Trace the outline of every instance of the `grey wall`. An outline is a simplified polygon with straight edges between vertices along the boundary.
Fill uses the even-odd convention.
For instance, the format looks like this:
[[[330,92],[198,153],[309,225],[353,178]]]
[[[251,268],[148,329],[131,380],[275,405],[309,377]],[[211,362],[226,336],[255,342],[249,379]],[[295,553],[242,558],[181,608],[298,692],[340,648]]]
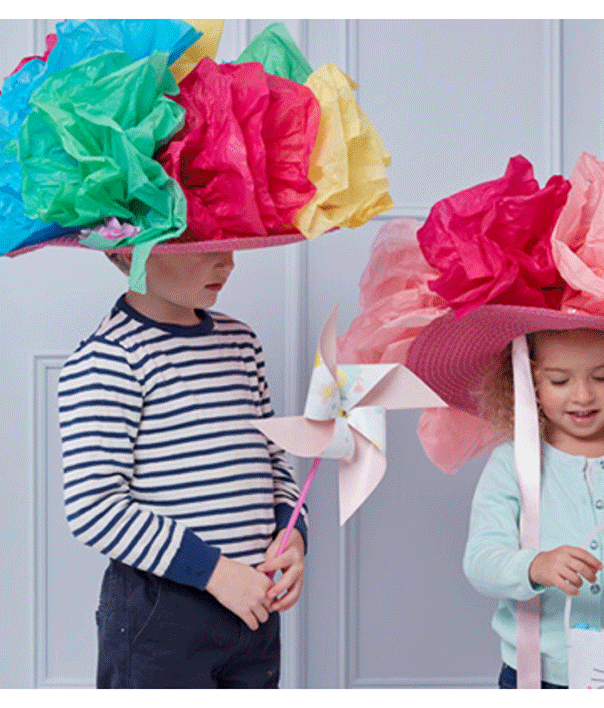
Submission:
[[[281,415],[301,413],[319,329],[336,300],[340,303],[339,330],[342,334],[357,312],[358,284],[373,238],[385,219],[407,216],[423,219],[434,201],[457,190],[502,175],[509,157],[522,152],[533,164],[540,184],[555,172],[568,176],[582,150],[603,157],[604,22],[592,20],[287,20],[287,25],[315,68],[327,61],[336,63],[359,83],[358,100],[373,120],[393,158],[389,173],[395,209],[360,229],[335,232],[308,244],[236,254],[236,269],[217,306],[253,325],[264,343],[275,409]],[[469,464],[456,477],[446,477],[427,461],[415,437],[416,413],[388,414],[388,467],[384,481],[343,530],[337,526],[336,464],[324,461],[310,494],[311,532],[303,599],[284,619],[283,687],[493,687],[499,664],[497,641],[489,626],[494,603],[474,593],[461,574],[461,560],[472,490],[482,463]],[[60,455],[54,396],[60,363],[98,322],[126,286],[123,277],[100,254],[48,248],[16,259],[0,259],[0,479],[0,688],[92,686],[95,654],[93,617],[104,560],[70,537],[62,517]],[[41,52],[54,21],[0,20],[0,75],[7,75],[22,56]],[[269,20],[227,20],[218,59],[231,60]],[[309,467],[307,460],[294,461],[301,482]]]

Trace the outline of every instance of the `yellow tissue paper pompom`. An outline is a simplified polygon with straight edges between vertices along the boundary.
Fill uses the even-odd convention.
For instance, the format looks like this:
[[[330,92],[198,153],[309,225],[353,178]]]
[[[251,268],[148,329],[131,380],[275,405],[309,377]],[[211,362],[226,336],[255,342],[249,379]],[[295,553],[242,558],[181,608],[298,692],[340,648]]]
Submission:
[[[380,137],[367,116],[357,103],[352,91],[357,85],[333,64],[325,64],[310,75],[305,83],[320,102],[321,117],[317,139],[310,159],[309,177],[318,189],[315,196],[295,214],[293,223],[307,238],[311,239],[335,227],[357,227],[395,205],[388,192],[389,185],[385,169],[390,163],[390,157]]]

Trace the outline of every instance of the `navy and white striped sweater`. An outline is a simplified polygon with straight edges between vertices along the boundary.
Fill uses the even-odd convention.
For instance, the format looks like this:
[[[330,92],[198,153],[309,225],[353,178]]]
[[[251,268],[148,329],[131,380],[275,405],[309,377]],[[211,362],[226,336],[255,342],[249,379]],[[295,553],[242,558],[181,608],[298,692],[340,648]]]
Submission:
[[[155,323],[134,310],[122,296],[94,334],[82,343],[66,362],[59,380],[59,419],[62,438],[66,515],[72,533],[84,543],[126,564],[203,590],[221,554],[253,566],[261,562],[276,530],[286,525],[299,492],[283,452],[249,423],[251,418],[272,416],[261,346],[251,328],[220,313],[198,311],[201,323],[191,326]],[[296,524],[306,539],[305,510]]]

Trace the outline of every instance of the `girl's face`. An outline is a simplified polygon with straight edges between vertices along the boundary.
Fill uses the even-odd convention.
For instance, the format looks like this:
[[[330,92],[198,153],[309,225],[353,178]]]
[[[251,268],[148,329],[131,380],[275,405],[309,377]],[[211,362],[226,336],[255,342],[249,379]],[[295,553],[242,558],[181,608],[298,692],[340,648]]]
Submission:
[[[566,453],[595,457],[604,455],[604,333],[592,330],[574,330],[559,332],[543,332],[535,335],[534,372],[536,392],[541,409],[547,420],[546,438],[549,443]]]

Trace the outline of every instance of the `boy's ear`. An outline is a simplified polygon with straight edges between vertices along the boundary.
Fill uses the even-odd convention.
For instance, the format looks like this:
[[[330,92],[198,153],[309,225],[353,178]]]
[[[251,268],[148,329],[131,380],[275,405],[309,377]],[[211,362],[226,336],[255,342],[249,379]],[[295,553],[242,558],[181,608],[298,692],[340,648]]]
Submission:
[[[120,255],[123,260],[130,266],[132,261],[132,252],[124,252],[113,250],[107,250],[106,252],[108,256]]]

